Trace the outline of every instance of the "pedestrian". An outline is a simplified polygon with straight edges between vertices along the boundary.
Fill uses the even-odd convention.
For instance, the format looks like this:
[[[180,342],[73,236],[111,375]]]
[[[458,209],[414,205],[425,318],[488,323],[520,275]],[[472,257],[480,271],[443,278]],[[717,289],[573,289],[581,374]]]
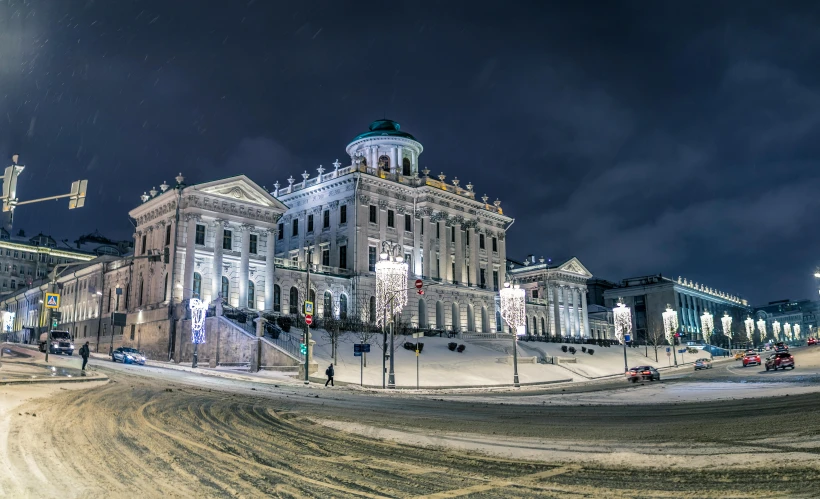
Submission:
[[[84,345],[80,348],[79,353],[83,360],[82,365],[82,373],[85,374],[85,370],[88,360],[90,354],[89,343],[87,340]]]
[[[328,379],[327,380],[325,386],[327,386],[329,382],[331,386],[335,386],[334,383],[334,368],[332,362],[326,370],[325,373]]]

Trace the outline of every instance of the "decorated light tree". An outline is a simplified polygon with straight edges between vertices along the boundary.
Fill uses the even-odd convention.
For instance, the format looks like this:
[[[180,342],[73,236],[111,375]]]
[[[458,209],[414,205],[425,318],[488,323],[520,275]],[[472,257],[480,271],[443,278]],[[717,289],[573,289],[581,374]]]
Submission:
[[[677,333],[679,325],[678,321],[677,312],[671,308],[671,305],[667,304],[666,311],[662,313],[664,327],[664,331],[667,341],[671,345],[675,364],[677,366],[676,352],[675,347],[675,334]]]
[[[800,324],[795,324],[793,327],[793,333],[795,340],[799,340],[800,338],[801,327]]]
[[[209,303],[196,298],[192,298],[189,303],[189,307],[191,311],[191,320],[192,342],[194,348],[193,353],[192,368],[196,368],[198,360],[198,346],[205,343],[205,320]]]
[[[774,337],[776,341],[780,341],[781,323],[780,325],[779,321],[775,320],[772,324],[772,329]]]
[[[713,316],[708,310],[700,317],[704,340],[705,340],[707,344],[711,344],[710,343],[711,336],[714,330],[714,323]]]
[[[525,290],[521,289],[519,285],[512,285],[506,282],[500,292],[500,312],[502,317],[512,332],[513,340],[514,387],[520,387],[517,363],[517,339],[519,332],[524,333],[526,322],[526,314],[525,310],[526,298]]]
[[[785,338],[789,341],[793,340],[792,335],[792,328],[790,324],[786,322],[783,326],[783,330]]]
[[[616,339],[623,344],[624,358],[625,372],[629,370],[626,351],[626,338],[631,334],[632,328],[631,310],[619,298],[619,303],[613,310],[613,315]]]
[[[747,316],[747,318],[744,322],[746,330],[746,332],[749,343],[753,345],[754,322],[752,318]]]
[[[380,259],[375,265],[376,281],[376,289],[377,325],[381,325],[383,332],[383,388],[385,387],[384,374],[385,360],[387,349],[387,331],[388,315],[392,320],[392,326],[390,338],[390,366],[387,387],[395,389],[394,352],[395,318],[407,303],[407,284],[408,266],[401,255],[401,246],[388,241],[383,241]]]
[[[767,337],[765,320],[761,319],[760,318],[757,322],[757,328],[761,338],[761,341],[765,342]]]
[[[724,335],[728,338],[729,344],[729,348],[731,351],[731,341],[732,335],[731,331],[732,317],[727,313],[729,312],[724,312],[724,316],[720,319],[723,327],[723,331]]]

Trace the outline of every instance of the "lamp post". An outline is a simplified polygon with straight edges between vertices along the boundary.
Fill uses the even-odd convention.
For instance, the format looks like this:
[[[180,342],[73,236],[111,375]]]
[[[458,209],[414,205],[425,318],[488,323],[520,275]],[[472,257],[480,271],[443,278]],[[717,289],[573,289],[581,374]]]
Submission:
[[[729,344],[729,349],[731,353],[731,329],[732,317],[728,315],[728,311],[724,311],[724,315],[721,319],[723,330],[724,335],[728,338]]]
[[[672,348],[675,366],[677,366],[676,352],[675,345],[674,336],[678,329],[679,325],[678,323],[677,312],[671,308],[671,305],[667,304],[666,311],[662,313],[666,338]]]
[[[702,329],[704,338],[707,344],[711,344],[710,343],[711,336],[714,330],[714,319],[712,314],[707,310],[700,316]]]
[[[620,297],[617,305],[613,310],[613,318],[614,322],[616,339],[622,342],[623,348],[625,373],[629,370],[627,356],[626,344],[629,339],[632,330],[631,309],[624,304]]]
[[[748,339],[751,347],[754,347],[753,340],[754,327],[754,323],[753,319],[748,315],[747,318],[744,322]]]
[[[766,341],[766,324],[764,320],[760,318],[757,322],[757,328],[763,342],[765,343]]]
[[[385,359],[387,348],[387,315],[391,316],[390,355],[390,367],[387,388],[395,388],[394,353],[395,319],[407,302],[407,284],[408,266],[400,253],[402,249],[400,245],[387,241],[383,241],[380,259],[375,265],[377,310],[381,310],[381,322],[377,316],[377,326],[380,321],[383,331],[383,388],[385,388],[385,382],[384,375],[386,370]]]
[[[779,321],[775,320],[772,324],[773,335],[774,335],[776,341],[780,341],[781,323],[780,325]]]
[[[499,292],[500,298],[501,315],[512,332],[513,338],[514,387],[520,387],[517,360],[517,343],[518,329],[524,327],[526,323],[525,308],[526,297],[525,290],[521,289],[519,285],[512,285],[507,281]]]
[[[192,368],[196,368],[198,361],[198,345],[205,343],[205,320],[209,302],[201,300],[197,298],[191,298],[189,305],[191,312],[191,326],[193,350]]]

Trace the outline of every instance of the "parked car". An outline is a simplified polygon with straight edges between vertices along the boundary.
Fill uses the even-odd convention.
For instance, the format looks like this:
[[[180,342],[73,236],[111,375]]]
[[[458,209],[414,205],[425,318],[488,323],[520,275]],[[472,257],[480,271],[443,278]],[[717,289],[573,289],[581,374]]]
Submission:
[[[660,374],[657,369],[651,366],[638,366],[630,369],[625,373],[627,381],[635,382],[647,380],[652,381],[656,380],[660,381]]]
[[[710,359],[704,358],[700,358],[702,359],[697,359],[694,364],[694,368],[695,370],[706,369],[711,369],[712,367],[712,362]]]
[[[111,353],[113,363],[114,362],[120,361],[125,364],[135,364],[144,365],[146,360],[144,354],[133,348],[127,347],[119,347]]]
[[[761,359],[760,355],[756,352],[752,351],[748,351],[743,358],[742,363],[744,367],[755,365],[762,365]]]
[[[808,338],[807,342],[807,346],[816,345],[818,344],[818,339],[816,338]]]
[[[795,367],[794,356],[787,352],[779,352],[772,355],[766,360],[765,367],[767,371],[771,369],[775,370],[779,369],[785,369],[789,367],[793,370]]]

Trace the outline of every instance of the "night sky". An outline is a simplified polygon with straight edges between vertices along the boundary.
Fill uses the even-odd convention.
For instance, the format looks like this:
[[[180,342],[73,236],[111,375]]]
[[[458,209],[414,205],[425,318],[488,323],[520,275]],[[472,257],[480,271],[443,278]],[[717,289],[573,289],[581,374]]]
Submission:
[[[20,200],[68,192],[71,180],[89,178],[87,207],[69,212],[65,200],[18,208],[14,228],[71,240],[96,229],[113,238],[131,238],[127,211],[140,203],[139,195],[182,172],[190,184],[244,173],[272,191],[273,183],[339,160],[349,164],[344,147],[374,119],[393,118],[424,145],[421,166],[476,185],[476,192],[500,199],[505,213],[517,219],[508,235],[508,256],[579,257],[594,275],[613,280],[660,272],[675,279],[678,274],[759,303],[817,296],[813,273],[818,263],[820,89],[818,3],[698,2],[478,2],[206,1],[0,0],[0,154],[6,164],[15,152],[26,167],[17,187]]]

